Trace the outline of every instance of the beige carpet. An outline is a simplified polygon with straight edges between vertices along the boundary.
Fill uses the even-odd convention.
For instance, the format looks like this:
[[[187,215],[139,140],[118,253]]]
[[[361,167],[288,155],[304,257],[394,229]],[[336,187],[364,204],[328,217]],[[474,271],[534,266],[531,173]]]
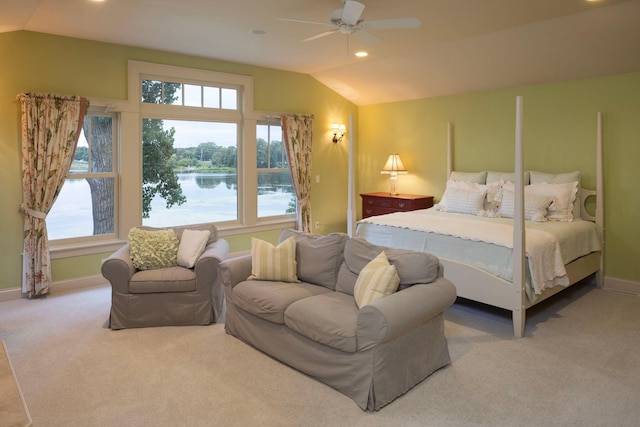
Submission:
[[[640,422],[640,298],[580,284],[530,310],[524,339],[513,339],[509,313],[468,302],[458,302],[446,312],[446,330],[453,362],[377,413],[362,412],[353,401],[330,388],[262,354],[225,333],[223,326],[150,328],[112,331],[106,328],[110,302],[110,288],[101,287],[34,300],[0,302],[0,339],[5,341],[35,426],[518,426],[637,426]]]
[[[31,425],[31,418],[28,409],[25,404],[19,385],[16,381],[12,366],[3,341],[0,340],[0,427],[19,426],[27,426]]]

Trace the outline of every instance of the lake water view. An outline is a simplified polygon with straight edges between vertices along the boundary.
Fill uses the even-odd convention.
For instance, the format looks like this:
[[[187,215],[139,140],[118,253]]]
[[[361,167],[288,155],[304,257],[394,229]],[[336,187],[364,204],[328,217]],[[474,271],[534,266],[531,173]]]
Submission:
[[[150,218],[143,219],[143,225],[158,227],[236,220],[238,215],[237,200],[237,177],[232,174],[202,173],[178,173],[178,177],[183,193],[187,199],[186,203],[167,210],[165,200],[156,195],[151,204]],[[83,179],[66,181],[57,200],[47,218],[47,228],[50,240],[92,235],[93,229],[91,195],[88,183]],[[285,215],[295,197],[288,171],[277,173],[258,173],[258,217]]]

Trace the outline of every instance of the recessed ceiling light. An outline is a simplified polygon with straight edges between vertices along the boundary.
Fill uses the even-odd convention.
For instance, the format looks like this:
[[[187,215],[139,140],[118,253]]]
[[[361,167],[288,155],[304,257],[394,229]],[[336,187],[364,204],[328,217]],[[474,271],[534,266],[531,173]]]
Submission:
[[[265,35],[266,33],[266,31],[261,29],[253,29],[255,30],[251,30],[251,34],[256,35]]]
[[[359,51],[355,53],[355,56],[358,57],[362,58],[368,56],[368,52],[364,51]]]

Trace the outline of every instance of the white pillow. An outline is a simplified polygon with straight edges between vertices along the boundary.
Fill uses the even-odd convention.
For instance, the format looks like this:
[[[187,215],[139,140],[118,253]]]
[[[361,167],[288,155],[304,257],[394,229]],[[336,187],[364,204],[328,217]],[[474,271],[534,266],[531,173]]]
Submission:
[[[200,255],[203,253],[210,235],[210,230],[193,230],[185,229],[182,233],[177,255],[177,261],[178,265],[188,268],[193,268]]]
[[[483,188],[467,188],[469,189],[452,187],[447,189],[447,196],[446,203],[444,207],[445,212],[457,213],[475,215],[479,215],[481,211],[483,211],[487,193],[486,186],[482,185]]]
[[[449,181],[461,181],[472,182],[482,184],[486,184],[486,179],[487,173],[486,171],[476,172],[466,172],[452,171],[449,178]]]
[[[252,246],[251,250],[252,262],[252,270],[248,280],[286,281],[284,282],[298,282],[296,271],[296,241],[294,235],[282,241],[277,247],[270,243],[256,238],[252,238]]]
[[[532,193],[528,188],[529,186],[524,186],[524,215],[526,220],[537,222],[543,222],[547,221],[547,210],[553,200],[551,196]],[[497,213],[499,217],[510,218],[514,218],[514,208],[515,200],[514,187],[512,183],[506,183],[502,188],[502,198]]]
[[[531,193],[550,196],[554,199],[548,209],[547,217],[549,220],[570,222],[574,220],[573,209],[578,190],[578,181],[562,184],[548,183],[535,183],[528,186]]]
[[[354,296],[357,306],[360,308],[377,300],[393,293],[397,290],[400,282],[395,266],[389,264],[388,259],[384,251],[383,251],[367,264],[360,272],[356,281],[354,289]]]
[[[486,185],[468,181],[461,181],[449,180],[442,198],[439,203],[435,206],[436,210],[452,212],[451,208],[447,208],[447,202],[448,194],[457,190],[464,190],[472,192],[483,192],[487,195],[483,200],[483,205],[479,210],[489,211],[497,209],[497,205],[500,189],[502,185],[502,181],[496,182]],[[476,212],[472,214],[479,214]],[[453,208],[457,210],[458,208]]]
[[[574,203],[572,213],[574,218],[581,218],[581,200],[580,196],[581,176],[580,171],[576,171],[554,174],[532,171],[530,171],[530,184],[539,183],[570,183],[576,181],[578,182],[578,194]]]

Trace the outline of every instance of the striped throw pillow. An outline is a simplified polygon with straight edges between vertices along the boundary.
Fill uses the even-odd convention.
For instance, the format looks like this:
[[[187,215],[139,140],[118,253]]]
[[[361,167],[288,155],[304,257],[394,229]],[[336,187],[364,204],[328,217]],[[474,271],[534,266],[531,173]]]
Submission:
[[[252,246],[251,250],[252,260],[252,271],[249,280],[263,280],[274,281],[297,282],[299,281],[296,274],[296,262],[295,258],[296,252],[296,241],[293,236],[281,242],[277,247],[270,243],[256,238],[252,238]]]
[[[400,280],[395,267],[389,263],[388,259],[384,251],[383,251],[366,265],[359,274],[354,289],[354,297],[359,308],[371,303],[376,300],[382,298],[395,292],[398,288]]]

